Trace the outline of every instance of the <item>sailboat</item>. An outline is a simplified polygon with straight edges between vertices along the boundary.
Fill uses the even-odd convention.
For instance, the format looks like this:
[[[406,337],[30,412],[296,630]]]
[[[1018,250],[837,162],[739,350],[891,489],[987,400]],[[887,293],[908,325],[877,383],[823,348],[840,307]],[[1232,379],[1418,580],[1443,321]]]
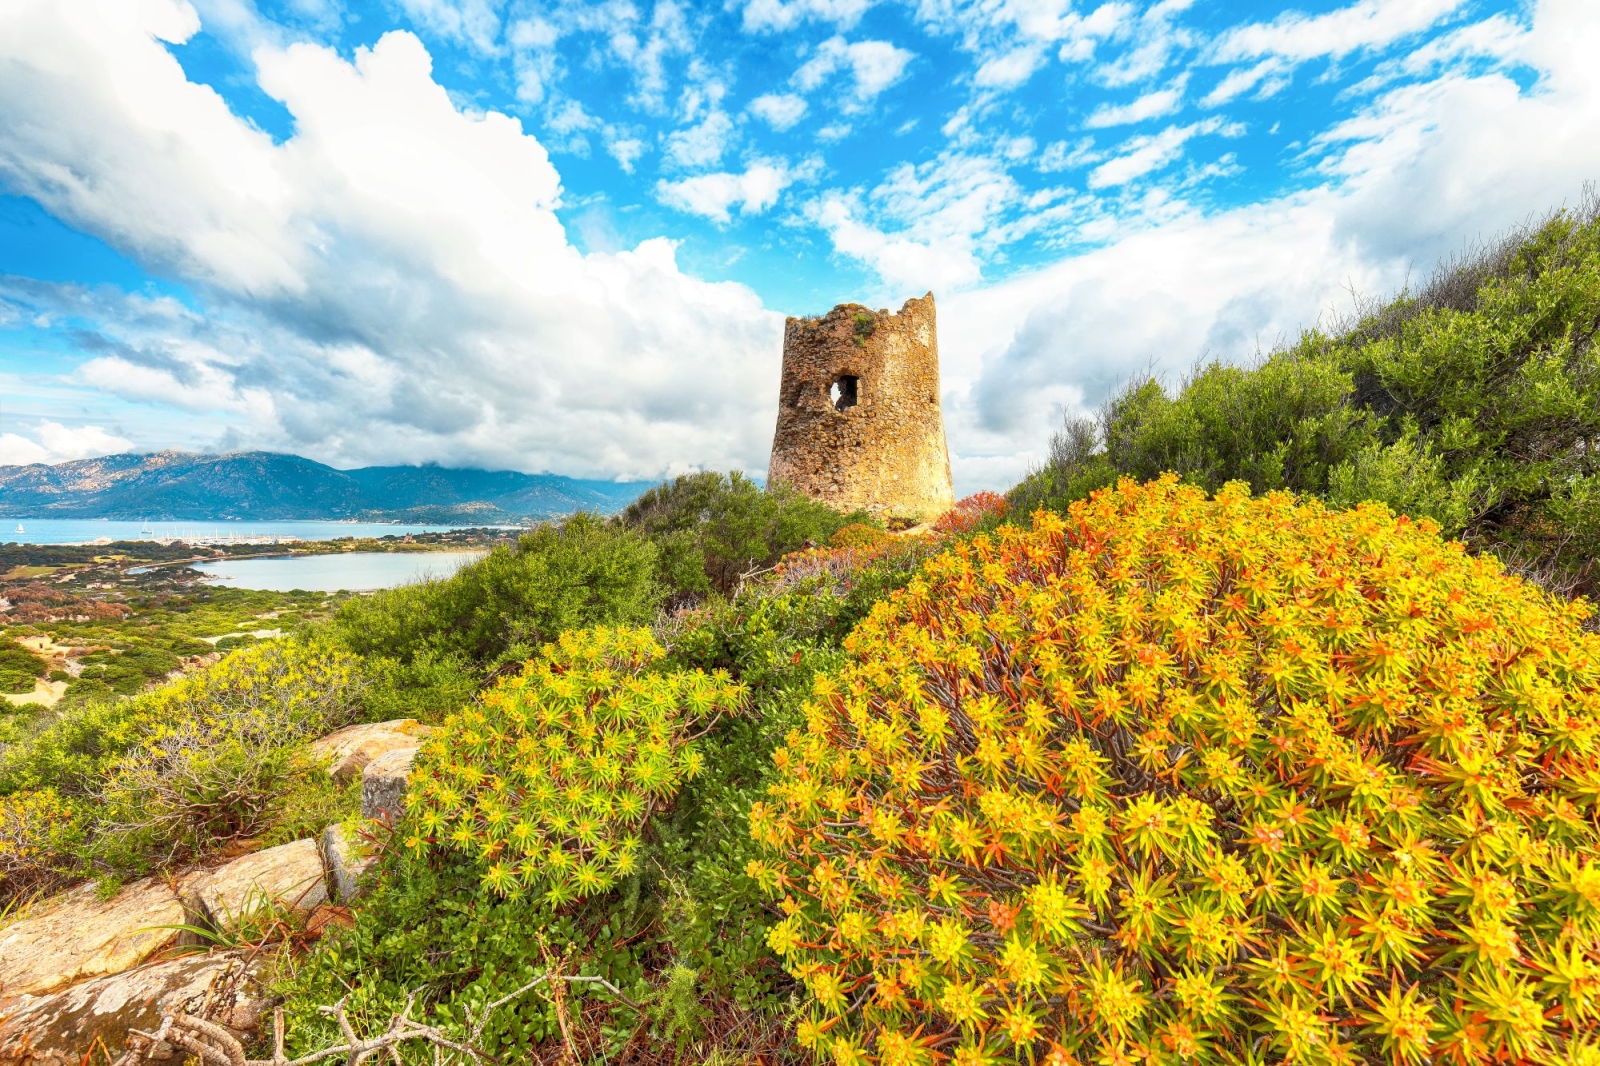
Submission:
[[[148,536],[153,535],[154,531],[148,520],[145,520],[139,534]]]
[[[16,528],[15,532],[18,534],[25,534],[25,529],[23,525],[19,523]]]

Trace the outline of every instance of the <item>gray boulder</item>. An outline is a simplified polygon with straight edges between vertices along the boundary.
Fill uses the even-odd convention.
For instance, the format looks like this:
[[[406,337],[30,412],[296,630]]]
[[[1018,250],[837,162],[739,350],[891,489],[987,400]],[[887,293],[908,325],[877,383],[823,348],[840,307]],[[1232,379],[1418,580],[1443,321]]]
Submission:
[[[322,857],[335,899],[340,903],[347,903],[358,897],[365,889],[364,880],[376,858],[358,834],[338,823],[326,827],[321,839]]]
[[[371,820],[380,820],[392,825],[398,822],[404,811],[404,798],[413,762],[419,749],[414,746],[389,751],[377,757],[365,767],[362,777],[362,817]]]

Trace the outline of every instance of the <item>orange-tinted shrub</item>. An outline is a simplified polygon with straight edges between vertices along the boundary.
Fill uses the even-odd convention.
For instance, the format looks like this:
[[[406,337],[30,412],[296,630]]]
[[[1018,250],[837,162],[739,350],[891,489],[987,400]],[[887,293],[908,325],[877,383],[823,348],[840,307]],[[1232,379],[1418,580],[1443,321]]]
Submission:
[[[776,754],[780,780],[752,814],[752,831],[771,857],[749,868],[787,912],[768,940],[810,995],[800,1040],[835,1063],[1149,1063],[1597,1061],[1600,1048],[1600,638],[1579,631],[1587,605],[1560,603],[1378,504],[1343,512],[1231,485],[1212,499],[1171,479],[1098,493],[1061,516],[1039,512],[1032,532],[1009,527],[955,546],[863,622],[847,643],[851,664],[818,682],[806,722]]]
[[[833,534],[829,540],[830,548],[858,548],[875,546],[888,540],[890,535],[882,530],[862,522],[852,522],[842,527]]]
[[[980,491],[957,501],[953,508],[935,521],[934,528],[939,532],[949,534],[962,534],[977,530],[989,517],[1002,517],[1007,513],[1009,506],[1005,497],[991,491]]]

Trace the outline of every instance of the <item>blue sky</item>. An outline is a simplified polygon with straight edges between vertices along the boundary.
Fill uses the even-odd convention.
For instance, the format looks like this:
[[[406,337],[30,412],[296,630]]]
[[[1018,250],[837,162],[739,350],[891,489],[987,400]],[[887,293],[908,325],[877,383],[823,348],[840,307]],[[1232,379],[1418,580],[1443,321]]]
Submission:
[[[775,409],[782,320],[851,299],[887,307],[931,289],[938,295],[946,415],[959,491],[1006,486],[1037,460],[1060,413],[1091,409],[1128,376],[1151,368],[1175,383],[1198,358],[1246,361],[1305,328],[1424,275],[1438,257],[1579,197],[1600,172],[1600,7],[1586,0],[1329,0],[1295,5],[1135,0],[784,0],[555,2],[488,0],[8,0],[0,4],[0,462],[52,461],[123,449],[261,447],[294,451],[338,465],[426,461],[635,478],[709,467],[764,471]]]

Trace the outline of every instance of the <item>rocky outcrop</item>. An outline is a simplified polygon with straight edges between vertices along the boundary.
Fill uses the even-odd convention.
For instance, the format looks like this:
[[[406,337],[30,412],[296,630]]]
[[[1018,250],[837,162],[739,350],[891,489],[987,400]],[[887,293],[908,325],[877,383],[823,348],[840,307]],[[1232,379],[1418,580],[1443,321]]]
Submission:
[[[41,911],[0,930],[0,1001],[23,995],[42,995],[82,981],[128,971],[177,941],[178,931],[170,927],[186,922],[185,908],[177,893],[167,884],[153,878],[129,884],[108,900],[101,900],[93,883],[78,887],[45,904]]]
[[[362,778],[362,816],[367,819],[383,821],[391,825],[398,822],[404,810],[404,797],[412,765],[419,749],[415,747],[392,750],[378,757],[365,767]]]
[[[350,781],[362,773],[367,765],[380,756],[394,750],[417,747],[423,739],[433,732],[433,727],[424,725],[413,719],[400,719],[382,722],[351,725],[311,744],[313,755],[327,762],[330,775],[341,784]]]
[[[81,983],[65,990],[41,996],[25,996],[0,1009],[0,1066],[81,1066],[92,1049],[103,1047],[114,1057],[123,1050],[129,1029],[155,1031],[164,1012],[178,1010],[203,1015],[240,1036],[258,1030],[267,1001],[257,977],[264,960],[253,953],[248,960],[239,954],[201,955],[148,964],[126,972]]]
[[[322,856],[330,887],[337,902],[346,904],[358,897],[364,889],[363,882],[375,859],[358,835],[341,824],[327,826],[321,838]]]
[[[315,841],[304,839],[244,856],[195,879],[190,889],[193,906],[200,920],[216,929],[236,927],[267,905],[282,906],[300,913],[307,912],[329,900],[321,856]]]

